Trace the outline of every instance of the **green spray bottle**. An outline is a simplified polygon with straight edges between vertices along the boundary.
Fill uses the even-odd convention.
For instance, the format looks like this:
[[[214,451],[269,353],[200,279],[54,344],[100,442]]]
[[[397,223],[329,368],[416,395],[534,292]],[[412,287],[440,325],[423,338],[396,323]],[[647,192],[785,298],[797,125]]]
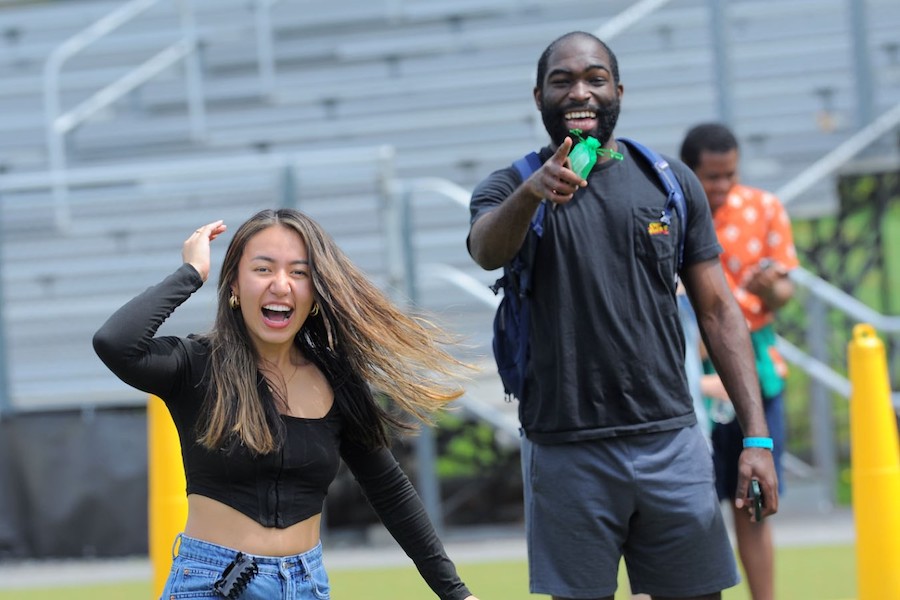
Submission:
[[[586,179],[591,170],[596,163],[598,158],[598,151],[601,145],[599,141],[595,138],[590,136],[583,138],[581,129],[574,129],[569,132],[579,140],[572,149],[569,154],[571,169],[583,179]]]

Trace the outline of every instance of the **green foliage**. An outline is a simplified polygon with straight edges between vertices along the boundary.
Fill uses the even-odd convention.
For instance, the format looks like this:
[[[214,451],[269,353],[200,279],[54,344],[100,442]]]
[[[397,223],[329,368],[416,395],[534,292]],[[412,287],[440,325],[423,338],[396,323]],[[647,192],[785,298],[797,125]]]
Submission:
[[[844,506],[848,506],[852,504],[852,472],[848,463],[844,463],[839,469],[838,474],[838,479],[836,487],[836,499],[838,504]]]
[[[793,220],[792,227],[801,265],[883,314],[900,314],[900,190],[897,173],[845,177],[840,184],[842,204],[839,215],[810,220]],[[828,309],[820,322],[812,322],[808,294],[799,288],[795,298],[780,311],[776,326],[780,334],[802,349],[818,351],[833,370],[847,376],[847,348],[855,321],[836,309]],[[792,368],[788,380],[786,403],[789,451],[805,460],[811,460],[810,401],[810,379],[798,368]],[[839,460],[849,462],[849,405],[845,398],[831,393],[831,415],[834,421]],[[900,335],[887,340],[889,353],[893,349],[891,378],[896,390],[900,383]],[[818,328],[825,342],[825,348],[808,348],[807,336],[810,328]],[[846,491],[839,480],[836,491],[842,496]]]
[[[887,314],[900,315],[900,199],[890,206],[884,223],[885,263],[885,271],[887,275],[887,304],[884,308]]]
[[[454,413],[444,413],[440,418],[437,429],[439,433],[439,456],[437,460],[437,473],[440,478],[456,478],[477,476],[503,463],[509,458],[510,452],[497,446],[493,428],[487,423],[464,418]]]

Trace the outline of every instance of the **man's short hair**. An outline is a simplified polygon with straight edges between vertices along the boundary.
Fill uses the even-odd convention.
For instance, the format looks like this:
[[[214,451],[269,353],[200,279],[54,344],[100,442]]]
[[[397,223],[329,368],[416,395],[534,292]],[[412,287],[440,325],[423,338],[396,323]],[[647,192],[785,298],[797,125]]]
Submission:
[[[549,44],[541,55],[537,65],[536,86],[539,90],[543,88],[543,81],[546,74],[549,57],[559,44],[573,37],[581,36],[593,40],[603,48],[609,57],[611,74],[616,85],[620,83],[619,71],[617,58],[609,46],[596,36],[588,32],[580,31],[573,31],[560,36]]]
[[[683,140],[680,152],[680,158],[689,168],[693,169],[700,163],[700,154],[704,151],[719,154],[739,149],[738,141],[730,129],[721,123],[703,123],[695,126],[690,129]]]

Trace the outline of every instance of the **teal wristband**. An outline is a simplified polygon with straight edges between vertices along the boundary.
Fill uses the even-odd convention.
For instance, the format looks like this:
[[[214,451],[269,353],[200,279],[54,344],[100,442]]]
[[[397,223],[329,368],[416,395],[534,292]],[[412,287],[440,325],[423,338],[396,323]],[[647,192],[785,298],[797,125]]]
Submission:
[[[743,440],[743,448],[762,448],[770,450],[773,450],[774,444],[772,438],[766,437],[745,437]]]

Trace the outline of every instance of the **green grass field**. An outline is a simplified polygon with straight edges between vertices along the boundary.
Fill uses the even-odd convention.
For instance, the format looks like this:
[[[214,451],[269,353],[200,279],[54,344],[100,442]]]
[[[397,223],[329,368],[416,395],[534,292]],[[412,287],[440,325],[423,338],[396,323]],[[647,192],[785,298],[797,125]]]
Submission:
[[[853,545],[778,548],[776,552],[777,570],[776,584],[778,597],[794,600],[849,600],[856,597],[855,553]],[[331,571],[332,597],[336,600],[422,600],[434,597],[412,567],[386,568]],[[524,560],[503,562],[461,563],[459,569],[461,576],[481,600],[522,600],[526,598],[547,598],[543,596],[529,596],[527,589],[527,570]],[[148,581],[90,586],[13,589],[0,589],[0,600],[122,600],[151,600],[151,586]],[[744,600],[749,597],[745,586],[742,584],[723,593],[723,600]],[[620,572],[620,591],[616,600],[626,600],[629,596],[624,573]]]

